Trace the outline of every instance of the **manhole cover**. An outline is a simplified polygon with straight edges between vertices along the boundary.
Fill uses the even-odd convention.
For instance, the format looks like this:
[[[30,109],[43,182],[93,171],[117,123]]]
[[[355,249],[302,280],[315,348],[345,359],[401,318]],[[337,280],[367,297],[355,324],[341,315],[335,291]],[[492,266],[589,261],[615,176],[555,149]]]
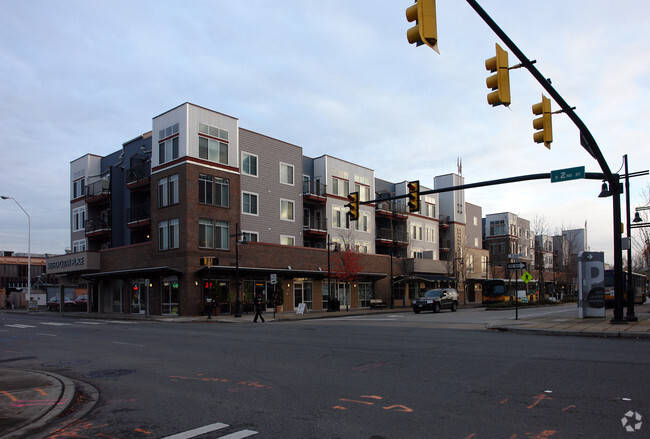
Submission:
[[[63,360],[65,361],[52,362],[43,364],[44,367],[68,367],[76,365],[85,364],[89,363],[91,361],[87,360]]]
[[[113,378],[127,375],[131,374],[135,372],[135,370],[127,369],[110,369],[106,370],[92,371],[83,376],[92,379],[105,378]]]

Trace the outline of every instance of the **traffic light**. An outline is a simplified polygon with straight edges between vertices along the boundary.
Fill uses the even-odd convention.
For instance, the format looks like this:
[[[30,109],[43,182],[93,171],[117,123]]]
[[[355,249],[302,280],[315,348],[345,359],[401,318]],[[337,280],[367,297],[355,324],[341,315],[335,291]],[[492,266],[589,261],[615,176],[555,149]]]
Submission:
[[[344,207],[349,207],[349,211],[348,213],[350,220],[354,221],[359,219],[359,192],[353,192],[348,195],[349,203]]]
[[[410,44],[415,44],[418,46],[426,44],[438,53],[437,40],[436,5],[434,0],[415,0],[415,4],[406,9],[406,17],[409,23],[415,21],[416,25],[407,31],[407,38]]]
[[[488,71],[495,73],[494,75],[490,76],[486,79],[486,86],[493,91],[487,94],[487,99],[488,103],[493,106],[503,105],[507,107],[511,102],[509,78],[508,53],[501,48],[498,44],[495,44],[496,48],[496,56],[490,58],[485,61],[485,66]]]
[[[215,266],[219,265],[219,262],[218,258],[214,257],[203,257],[201,258],[200,259],[200,265],[205,266]]]
[[[542,95],[542,102],[532,105],[532,111],[534,115],[541,115],[541,117],[533,119],[533,125],[534,129],[539,130],[534,133],[533,138],[536,143],[543,143],[549,149],[551,148],[550,144],[553,140],[552,131],[552,126],[551,103],[549,99]]]
[[[411,213],[420,211],[420,191],[419,180],[417,181],[413,181],[408,183],[408,188],[409,192],[408,197],[408,206]]]

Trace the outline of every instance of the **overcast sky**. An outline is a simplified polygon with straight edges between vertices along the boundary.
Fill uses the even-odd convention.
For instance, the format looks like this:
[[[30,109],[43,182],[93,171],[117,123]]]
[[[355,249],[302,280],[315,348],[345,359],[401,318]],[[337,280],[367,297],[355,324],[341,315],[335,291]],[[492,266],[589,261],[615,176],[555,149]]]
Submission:
[[[512,106],[493,108],[487,104],[485,59],[494,56],[497,37],[464,0],[437,0],[439,55],[426,46],[416,47],[407,43],[405,10],[413,0],[288,0],[138,1],[0,0],[0,194],[14,197],[31,216],[31,248],[33,253],[61,253],[70,246],[69,163],[87,153],[106,155],[121,148],[122,143],[150,130],[153,117],[187,101],[239,118],[241,127],[301,146],[305,156],[330,155],[374,169],[376,178],[392,181],[417,180],[432,188],[433,176],[456,172],[458,158],[462,158],[462,174],[469,183],[580,166],[591,172],[602,172],[596,161],[580,146],[578,130],[565,114],[553,115],[554,142],[550,151],[533,141],[531,105],[540,101],[543,90],[526,69],[511,70]],[[624,154],[628,154],[630,171],[647,170],[650,166],[650,32],[647,25],[650,2],[639,0],[550,0],[544,1],[480,0],[481,5],[548,79],[589,128],[613,173],[621,169]],[[612,198],[598,199],[602,182],[587,179],[554,184],[542,180],[466,191],[466,200],[482,207],[485,214],[509,211],[538,224],[544,222],[548,233],[587,226],[589,246],[613,261]],[[27,217],[12,200],[0,201],[0,250],[27,252]],[[640,190],[649,184],[648,176],[631,179],[632,207],[644,204]],[[510,65],[519,62],[511,52]]]

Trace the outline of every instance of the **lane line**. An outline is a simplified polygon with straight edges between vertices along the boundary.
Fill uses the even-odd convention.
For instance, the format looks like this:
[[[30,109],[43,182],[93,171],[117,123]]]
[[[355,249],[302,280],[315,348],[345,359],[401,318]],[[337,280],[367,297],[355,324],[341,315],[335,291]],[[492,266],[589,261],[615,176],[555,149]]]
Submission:
[[[247,430],[243,430],[238,432],[219,437],[219,439],[240,439],[248,437],[259,433],[257,431]]]
[[[31,328],[35,328],[36,326],[20,324],[7,324],[4,326],[10,327],[22,329]]]
[[[114,341],[113,344],[125,345],[141,347],[145,347],[145,345],[132,343],[124,342],[122,342]]]
[[[37,335],[46,336],[56,337],[59,335],[54,334],[44,333],[37,333]]]
[[[229,426],[228,424],[218,423],[211,424],[191,430],[162,438],[163,439],[187,439],[218,430],[225,428]]]

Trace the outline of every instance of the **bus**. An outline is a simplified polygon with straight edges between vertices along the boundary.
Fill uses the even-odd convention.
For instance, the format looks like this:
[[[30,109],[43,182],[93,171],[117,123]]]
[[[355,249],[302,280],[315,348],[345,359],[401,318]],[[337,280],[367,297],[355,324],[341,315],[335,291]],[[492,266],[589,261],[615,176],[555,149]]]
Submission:
[[[482,303],[486,305],[494,303],[515,301],[515,290],[518,290],[518,295],[520,302],[533,302],[538,300],[538,294],[537,281],[533,280],[526,284],[521,280],[515,281],[514,279],[510,280],[506,279],[487,279],[482,281]]]
[[[645,275],[632,272],[631,279],[631,287],[634,292],[634,304],[640,304],[644,303],[648,295],[648,280]],[[605,302],[607,307],[614,307],[614,269],[610,269],[605,271]],[[627,282],[630,277],[627,271],[624,270],[623,301],[625,307],[627,304]]]

